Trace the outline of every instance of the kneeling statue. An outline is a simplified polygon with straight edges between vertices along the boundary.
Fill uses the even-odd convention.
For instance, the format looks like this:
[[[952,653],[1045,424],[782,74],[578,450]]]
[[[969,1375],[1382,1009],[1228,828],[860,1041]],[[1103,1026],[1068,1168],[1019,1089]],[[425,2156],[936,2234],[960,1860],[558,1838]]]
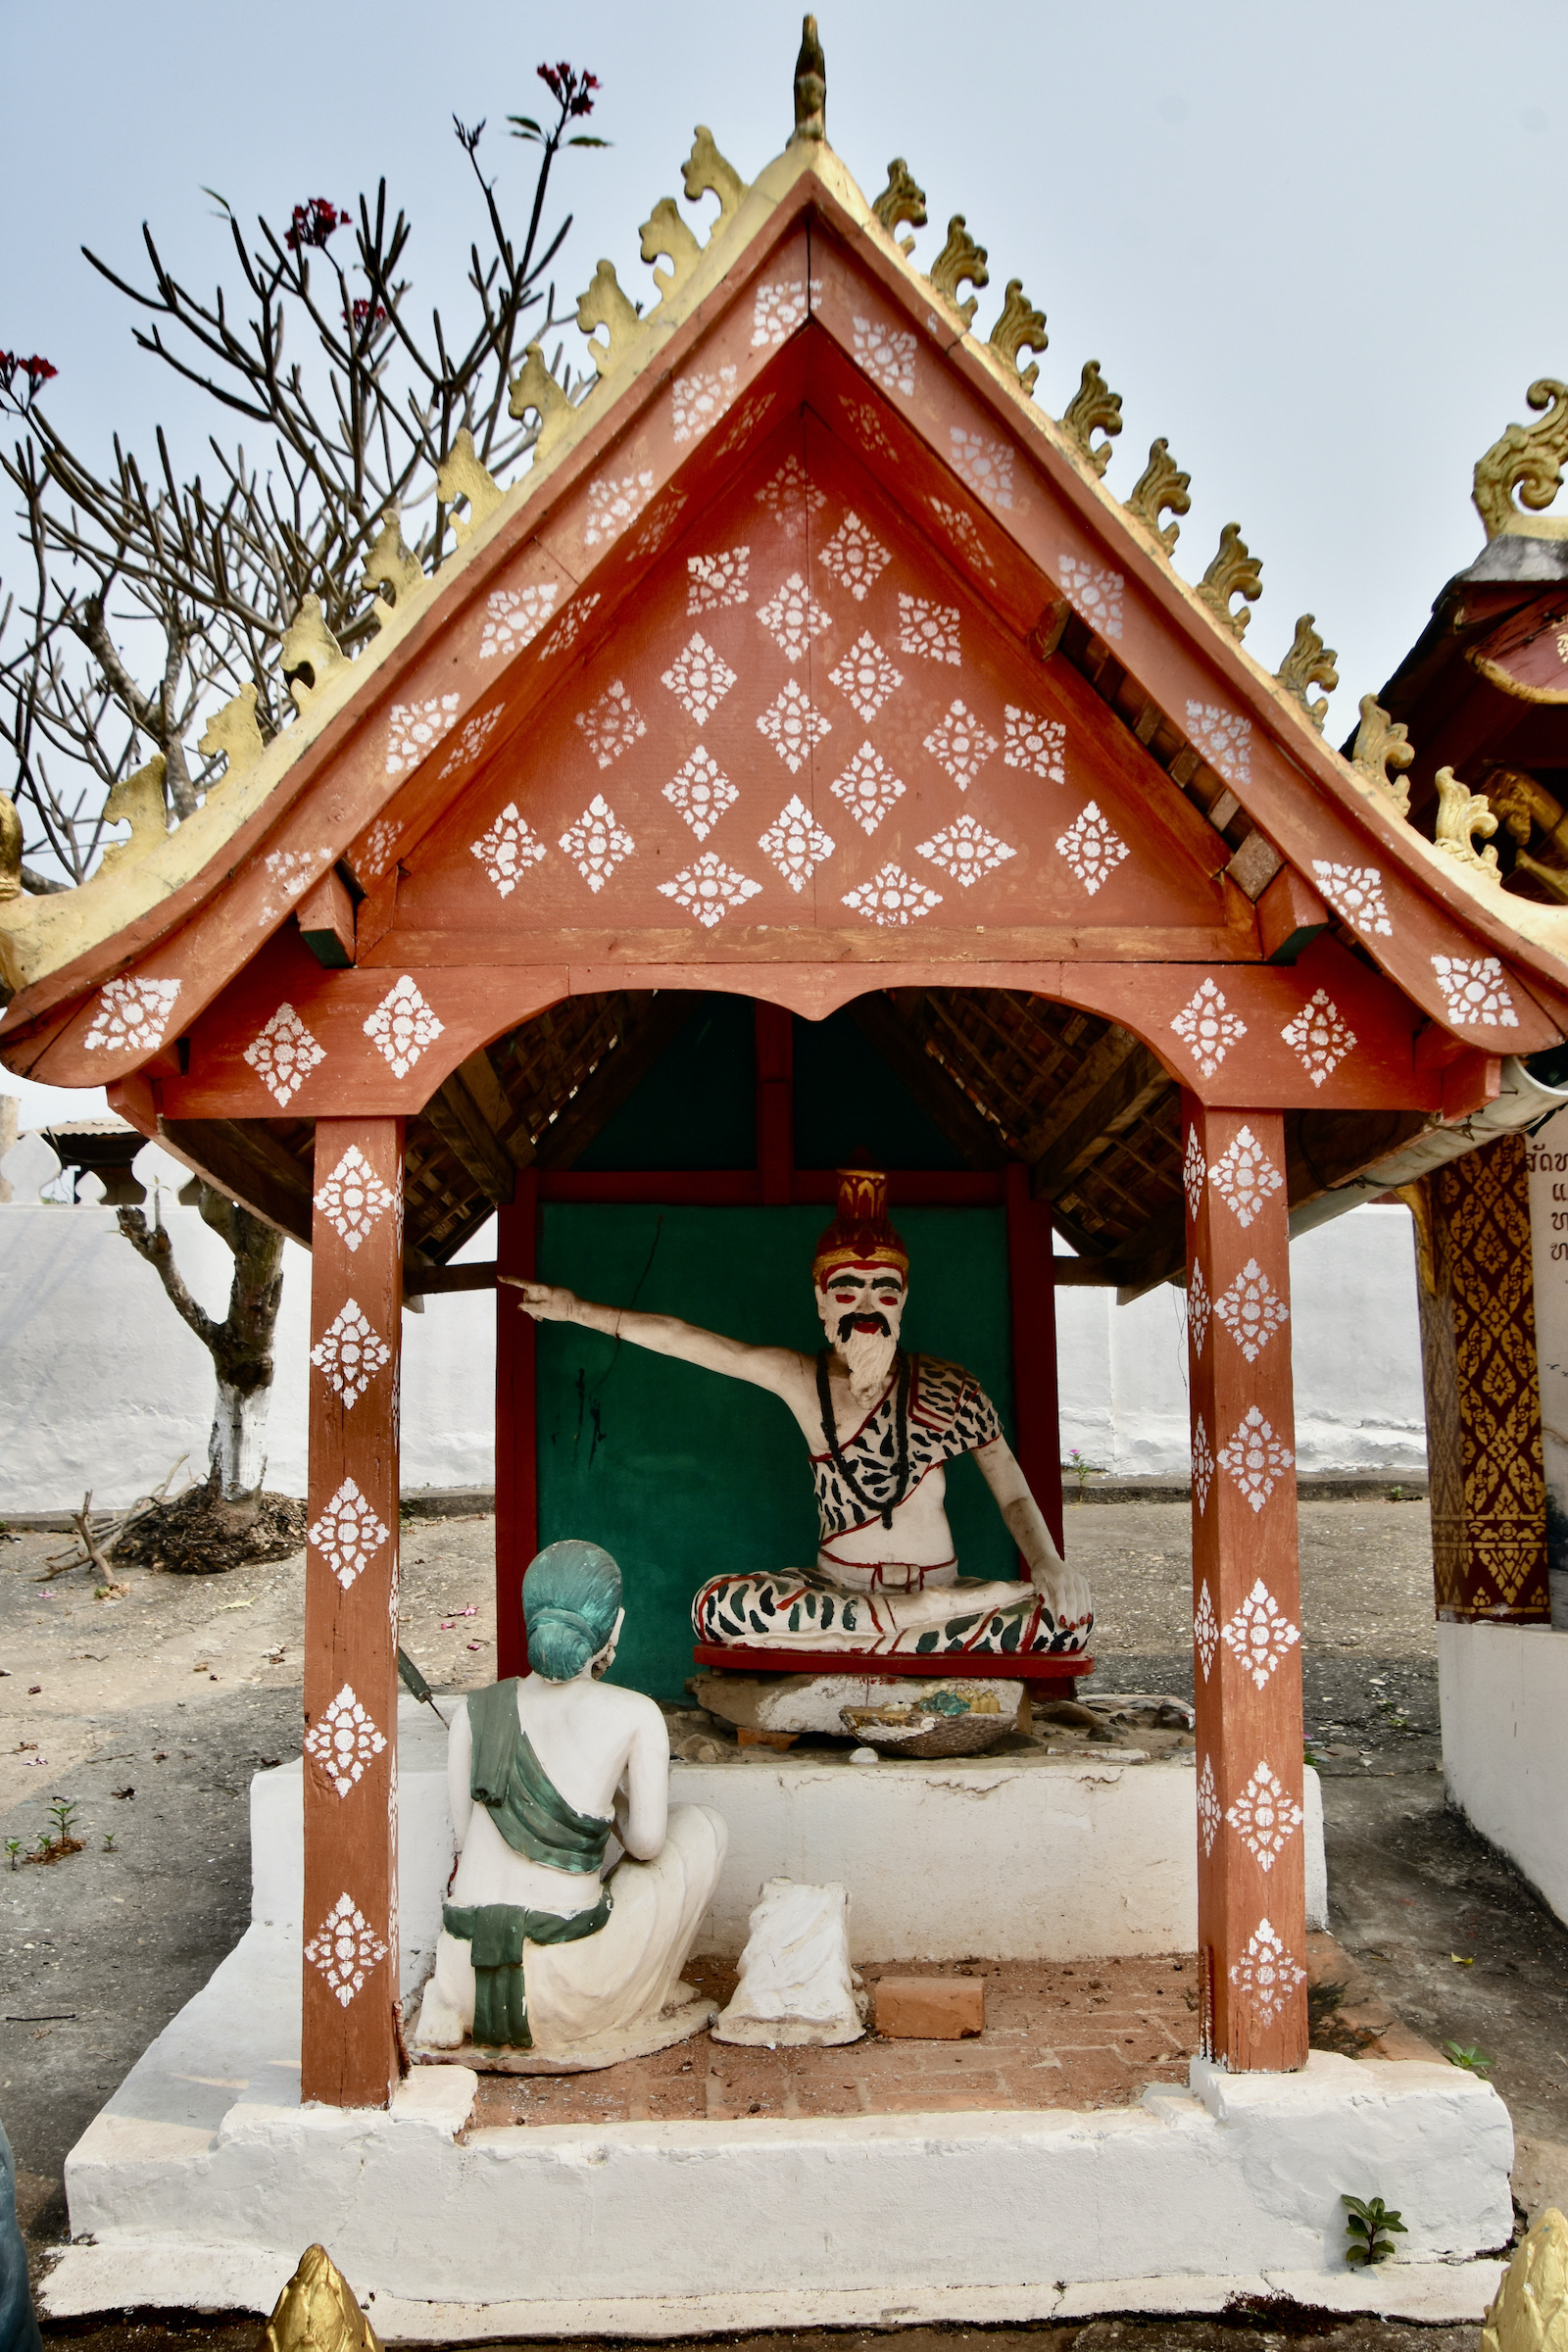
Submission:
[[[715,2009],[678,1980],[716,1886],[728,1840],[724,1821],[708,1806],[668,1806],[669,1747],[664,1718],[652,1698],[601,1681],[612,1661],[624,1616],[619,1569],[608,1553],[592,1544],[566,1540],[542,1550],[523,1576],[522,1600],[532,1672],[468,1694],[456,1713],[449,1739],[449,1799],[459,1852],[431,1978],[413,2037],[414,2049],[507,2071],[567,2071],[648,2054],[705,2029]],[[626,1856],[604,1869],[612,1836]]]
[[[792,1348],[742,1344],[667,1316],[591,1303],[567,1290],[518,1279],[523,1309],[537,1319],[566,1321],[769,1390],[786,1403],[808,1441],[821,1534],[815,1567],[713,1577],[697,1592],[693,1626],[703,1644],[868,1656],[906,1652],[935,1657],[1085,1650],[1094,1619],[1088,1583],[1062,1560],[1004,1436],[995,1407],[973,1377],[955,1363],[900,1349],[899,1334],[908,1296],[909,1253],[887,1220],[887,1177],[872,1170],[842,1170],[836,1221],[819,1237],[811,1268],[816,1305],[828,1345],[814,1359]],[[1029,1569],[1029,1583],[961,1579],[945,1506],[946,1462],[971,1452]]]

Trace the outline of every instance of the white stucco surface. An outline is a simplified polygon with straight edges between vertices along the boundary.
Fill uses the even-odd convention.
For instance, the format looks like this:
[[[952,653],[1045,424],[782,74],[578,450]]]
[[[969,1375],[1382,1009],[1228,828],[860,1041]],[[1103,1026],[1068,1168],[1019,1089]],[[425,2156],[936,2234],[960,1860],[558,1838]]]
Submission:
[[[1440,1622],[1436,1628],[1446,1794],[1479,1832],[1508,1855],[1562,1920],[1568,1920],[1568,1849],[1562,1830],[1568,1815],[1568,1631],[1545,1627]]]
[[[34,1136],[7,1156],[18,1194],[0,1212],[0,1513],[64,1509],[89,1487],[104,1507],[135,1499],[183,1453],[204,1470],[214,1392],[210,1359],[165,1299],[156,1277],[119,1235],[110,1208],[40,1204],[36,1191],[55,1163]],[[1410,1224],[1406,1211],[1365,1206],[1292,1245],[1292,1342],[1297,1383],[1297,1455],[1302,1470],[1425,1470],[1424,1425]],[[1184,1294],[1165,1286],[1122,1309],[1105,1289],[1057,1289],[1062,1446],[1119,1475],[1187,1475],[1189,1456]],[[404,1324],[403,1489],[490,1485],[494,1474],[494,1301],[487,1292],[437,1296]],[[268,1485],[283,1493],[305,1493],[309,1256],[288,1243],[268,1444]],[[153,1145],[135,1162],[142,1182],[161,1181],[161,1209],[191,1291],[211,1313],[224,1310],[231,1262],[221,1245],[175,1197],[189,1173]],[[460,1255],[492,1257],[494,1228],[485,1228]]]

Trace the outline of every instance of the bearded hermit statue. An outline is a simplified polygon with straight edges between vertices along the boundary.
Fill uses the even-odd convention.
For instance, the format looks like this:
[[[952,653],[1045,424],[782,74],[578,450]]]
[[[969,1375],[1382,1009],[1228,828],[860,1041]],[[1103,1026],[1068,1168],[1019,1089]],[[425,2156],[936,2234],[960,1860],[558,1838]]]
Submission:
[[[888,1222],[886,1176],[860,1169],[841,1171],[837,1217],[817,1242],[812,1267],[816,1305],[828,1345],[814,1359],[792,1348],[744,1345],[670,1317],[591,1303],[561,1288],[520,1281],[522,1308],[537,1319],[569,1322],[769,1390],[789,1406],[808,1442],[819,1516],[819,1547],[814,1567],[710,1578],[696,1595],[692,1620],[700,1642],[744,1648],[934,1656],[1083,1650],[1094,1621],[1088,1582],[1062,1560],[1004,1435],[996,1408],[972,1376],[954,1363],[902,1349],[899,1335],[909,1293],[907,1249]],[[971,1452],[1029,1569],[1029,1584],[961,1578],[945,1506],[946,1463]]]

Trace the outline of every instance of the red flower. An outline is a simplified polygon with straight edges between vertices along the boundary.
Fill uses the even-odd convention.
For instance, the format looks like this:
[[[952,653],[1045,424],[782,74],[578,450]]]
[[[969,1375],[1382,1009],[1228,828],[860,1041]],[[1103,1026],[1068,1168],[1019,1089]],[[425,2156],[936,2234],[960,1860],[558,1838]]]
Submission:
[[[338,228],[349,223],[351,217],[349,207],[337,208],[325,199],[316,198],[293,208],[291,225],[285,235],[285,243],[291,251],[298,253],[308,248],[322,248]]]
[[[568,61],[562,61],[556,65],[542,64],[537,68],[537,74],[547,85],[558,102],[564,107],[568,118],[586,116],[593,111],[593,94],[600,86],[598,77],[590,73],[579,73]]]
[[[389,316],[387,309],[378,303],[372,307],[368,299],[360,298],[353,301],[351,308],[345,309],[343,316],[345,326],[349,327],[357,339],[368,327],[375,332],[387,324]]]
[[[21,396],[24,404],[35,400],[42,386],[57,375],[58,369],[44,358],[36,354],[24,358],[11,351],[0,351],[0,389],[9,394],[13,392],[19,374],[26,379],[26,389]]]

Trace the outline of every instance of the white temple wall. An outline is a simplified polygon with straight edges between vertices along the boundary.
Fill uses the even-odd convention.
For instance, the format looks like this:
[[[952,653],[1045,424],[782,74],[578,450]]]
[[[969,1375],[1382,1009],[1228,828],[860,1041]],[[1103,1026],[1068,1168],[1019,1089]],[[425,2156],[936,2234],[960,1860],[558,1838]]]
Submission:
[[[120,1237],[111,1208],[42,1204],[36,1195],[55,1164],[39,1139],[27,1137],[4,1162],[17,1196],[0,1206],[0,1512],[55,1511],[76,1503],[89,1486],[100,1507],[129,1502],[182,1455],[204,1471],[213,1399],[211,1361],[164,1297],[156,1277]],[[1425,1472],[1424,1425],[1410,1221],[1404,1209],[1363,1207],[1298,1241],[1291,1251],[1298,1460],[1303,1470]],[[1165,1285],[1124,1309],[1106,1290],[1057,1290],[1063,1446],[1117,1475],[1187,1475],[1188,1428],[1183,1295]],[[439,1296],[405,1320],[403,1438],[405,1491],[493,1483],[494,1306],[487,1292]],[[303,1494],[306,1472],[307,1253],[288,1244],[268,1443],[270,1488]],[[175,1196],[188,1173],[152,1145],[136,1160],[140,1180],[161,1179],[161,1210],[191,1291],[211,1313],[224,1312],[231,1260],[220,1242]],[[464,1256],[493,1255],[492,1227],[468,1244]]]

